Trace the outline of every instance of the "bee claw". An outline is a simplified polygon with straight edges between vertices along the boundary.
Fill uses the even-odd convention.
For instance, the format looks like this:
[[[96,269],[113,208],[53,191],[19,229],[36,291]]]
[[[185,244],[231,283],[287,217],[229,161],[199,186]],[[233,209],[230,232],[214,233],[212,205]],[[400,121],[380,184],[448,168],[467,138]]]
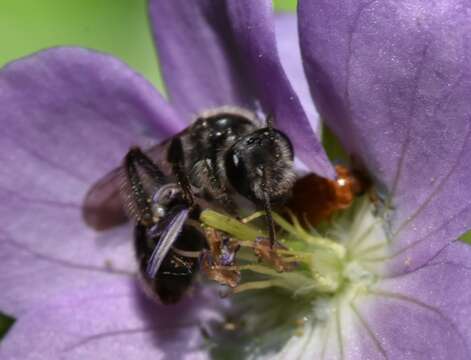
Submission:
[[[230,288],[234,288],[238,286],[240,282],[241,278],[240,271],[237,266],[233,266],[234,262],[224,263],[224,257],[220,255],[215,257],[209,250],[204,250],[200,258],[200,264],[201,270],[208,278],[217,282],[222,285],[226,285]]]
[[[274,267],[276,271],[280,272],[289,271],[293,269],[294,264],[286,262],[282,255],[279,254],[278,250],[287,250],[286,246],[277,241],[272,243],[269,238],[262,237],[258,237],[255,241],[254,246],[254,254],[258,257],[259,261],[264,261],[270,264]]]

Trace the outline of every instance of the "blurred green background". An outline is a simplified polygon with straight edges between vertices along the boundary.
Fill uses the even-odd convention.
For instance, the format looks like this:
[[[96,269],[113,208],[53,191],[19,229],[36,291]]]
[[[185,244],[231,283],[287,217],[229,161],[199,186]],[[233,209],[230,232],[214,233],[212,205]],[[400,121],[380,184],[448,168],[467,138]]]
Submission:
[[[76,45],[100,50],[117,56],[144,75],[157,86],[161,88],[161,84],[146,12],[147,0],[0,0],[0,66],[10,61],[48,47],[63,45]]]
[[[114,55],[124,61],[151,81],[158,89],[162,90],[163,86],[158,67],[158,63],[151,36],[147,14],[147,0],[0,0],[0,67],[11,61],[48,47],[64,45],[75,45],[100,50]],[[275,9],[279,11],[293,11],[296,6],[296,0],[274,0]],[[13,319],[0,314],[0,338],[13,323]]]
[[[20,57],[24,56],[45,48],[63,45],[76,45],[100,50],[114,55],[123,60],[150,80],[157,88],[162,89],[162,83],[159,73],[147,16],[147,0],[0,0],[0,66]],[[285,11],[294,10],[296,6],[296,0],[274,0],[276,10]]]

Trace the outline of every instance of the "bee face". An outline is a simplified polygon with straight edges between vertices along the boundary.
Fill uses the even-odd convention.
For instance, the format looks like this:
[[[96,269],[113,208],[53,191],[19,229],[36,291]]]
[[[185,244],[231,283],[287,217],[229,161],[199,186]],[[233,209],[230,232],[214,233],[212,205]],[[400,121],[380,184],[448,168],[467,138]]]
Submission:
[[[257,203],[264,201],[266,192],[273,202],[278,202],[287,197],[293,185],[295,179],[295,175],[293,169],[293,152],[291,144],[286,136],[282,133],[276,130],[270,131],[266,129],[260,129],[241,138],[230,148],[225,157],[225,164],[228,178],[232,186],[241,194]]]

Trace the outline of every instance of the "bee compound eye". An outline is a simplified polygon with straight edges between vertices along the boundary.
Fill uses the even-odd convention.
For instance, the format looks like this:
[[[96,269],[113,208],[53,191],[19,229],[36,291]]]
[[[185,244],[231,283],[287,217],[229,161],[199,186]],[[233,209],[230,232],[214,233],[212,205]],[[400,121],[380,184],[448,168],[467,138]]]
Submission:
[[[251,187],[251,178],[247,164],[245,159],[243,155],[233,146],[227,153],[225,159],[225,168],[228,180],[232,187],[239,193],[244,196],[248,198],[253,198],[253,193]]]

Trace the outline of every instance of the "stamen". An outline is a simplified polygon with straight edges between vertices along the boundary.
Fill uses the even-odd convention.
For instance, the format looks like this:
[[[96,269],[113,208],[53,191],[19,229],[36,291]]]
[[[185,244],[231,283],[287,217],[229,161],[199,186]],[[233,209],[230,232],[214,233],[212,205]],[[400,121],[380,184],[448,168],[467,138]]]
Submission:
[[[203,225],[215,233],[219,232],[230,238],[241,247],[231,266],[219,265],[212,268],[219,275],[229,272],[240,274],[240,281],[232,290],[236,300],[243,298],[257,302],[273,298],[273,306],[259,311],[254,317],[258,320],[281,315],[269,310],[276,308],[278,300],[283,312],[291,319],[306,319],[300,334],[298,325],[275,321],[270,329],[270,337],[254,339],[250,354],[262,354],[265,348],[274,343],[283,344],[279,353],[286,358],[320,358],[324,355],[342,357],[344,338],[352,319],[360,320],[351,305],[359,295],[371,295],[375,284],[380,277],[382,264],[372,262],[388,256],[389,242],[383,219],[378,217],[374,206],[367,195],[356,199],[349,209],[332,215],[328,224],[319,225],[317,230],[304,223],[291,211],[284,211],[285,217],[272,213],[273,219],[277,227],[278,242],[271,248],[264,230],[267,226],[260,220],[265,214],[262,210],[240,220],[209,210],[203,212],[200,219]],[[252,331],[256,334],[262,333],[256,328]]]
[[[282,282],[278,282],[274,280],[266,280],[264,281],[258,281],[248,282],[241,285],[235,289],[234,288],[234,293],[238,293],[249,290],[255,290],[264,289],[272,287],[284,287],[286,286]]]
[[[260,286],[289,289],[296,296],[303,296],[315,293],[333,293],[340,285],[339,277],[341,273],[339,263],[345,256],[346,251],[344,247],[332,240],[308,233],[297,220],[293,220],[293,225],[277,214],[273,212],[273,220],[285,231],[279,243],[272,247],[261,231],[248,224],[263,216],[265,212],[258,212],[240,221],[211,210],[205,210],[201,216],[201,220],[207,227],[212,239],[218,238],[214,234],[214,230],[222,231],[239,240],[238,244],[246,250],[237,255],[239,260],[246,263],[234,267],[218,266],[217,261],[207,264],[203,268],[207,270],[210,278],[216,280],[225,285],[229,285],[227,279],[227,272],[234,271],[250,271],[259,275],[269,276],[271,279],[255,279],[256,283],[265,284]],[[259,285],[246,285],[250,283],[243,283],[235,289],[257,289]],[[249,248],[261,262],[255,265],[253,256],[246,254]],[[295,271],[298,266],[300,271]],[[220,273],[214,275],[214,271]],[[246,290],[235,290],[238,292]]]
[[[200,216],[200,220],[205,224],[213,228],[223,231],[232,235],[236,238],[240,240],[244,240],[253,241],[258,237],[266,237],[266,235],[259,229],[244,225],[243,223],[234,218],[229,217],[215,211],[207,209],[208,210],[204,210]]]
[[[289,216],[290,215],[293,222],[293,225],[292,225],[282,217],[278,214],[273,212],[272,215],[275,222],[278,225],[285,231],[298,237],[300,240],[304,240],[312,245],[317,246],[321,248],[329,249],[337,254],[342,259],[345,255],[346,251],[345,247],[329,239],[318,236],[313,235],[305,230],[301,225],[295,216],[292,212],[288,211]],[[255,220],[259,217],[263,216],[265,212],[259,211],[243,219],[242,218],[242,223],[247,223]]]

